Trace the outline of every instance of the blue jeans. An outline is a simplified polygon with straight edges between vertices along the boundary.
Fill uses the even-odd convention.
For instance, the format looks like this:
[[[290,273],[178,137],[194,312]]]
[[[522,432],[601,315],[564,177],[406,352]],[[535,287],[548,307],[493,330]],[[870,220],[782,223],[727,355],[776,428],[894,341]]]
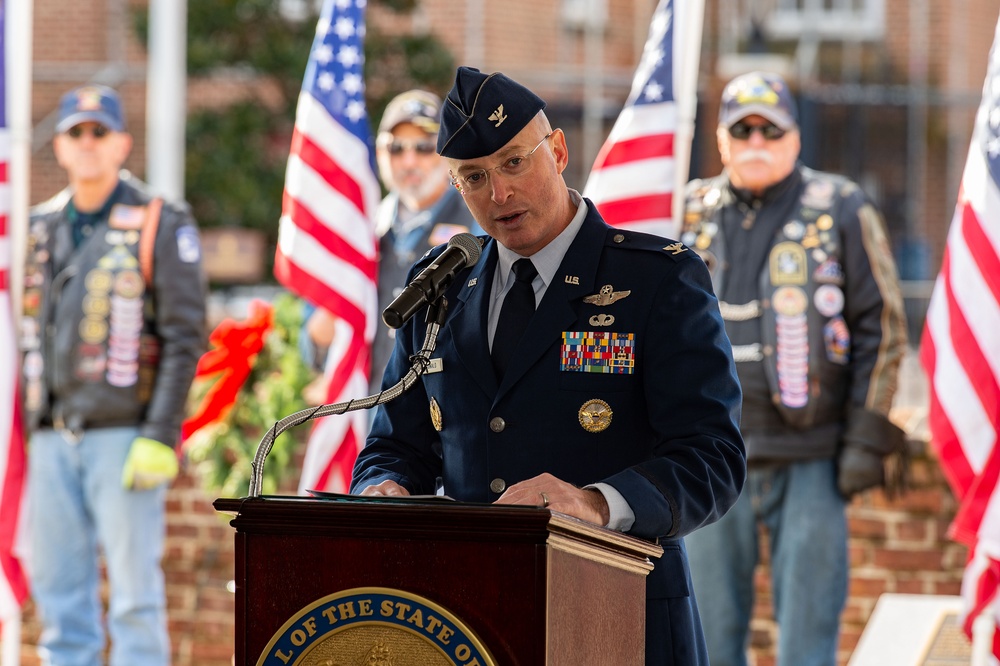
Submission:
[[[166,624],[164,577],[160,565],[164,543],[166,486],[138,492],[122,489],[121,474],[127,454],[138,429],[126,427],[88,430],[77,444],[69,443],[58,431],[41,430],[32,435],[29,452],[29,519],[31,542],[29,572],[33,595],[43,624],[39,650],[44,664],[55,666],[93,666],[101,663],[105,640],[101,617],[99,550],[103,552],[110,590],[107,627],[111,638],[110,665],[115,666],[167,666],[170,662],[170,647]]]
[[[754,570],[759,558],[758,523],[768,528],[775,619],[778,627],[778,666],[835,666],[840,614],[846,601],[848,574],[846,503],[837,490],[835,461],[827,459],[761,469],[750,468],[746,485],[736,505],[721,520],[685,536],[695,589],[712,666],[745,666],[750,621],[754,602]]]

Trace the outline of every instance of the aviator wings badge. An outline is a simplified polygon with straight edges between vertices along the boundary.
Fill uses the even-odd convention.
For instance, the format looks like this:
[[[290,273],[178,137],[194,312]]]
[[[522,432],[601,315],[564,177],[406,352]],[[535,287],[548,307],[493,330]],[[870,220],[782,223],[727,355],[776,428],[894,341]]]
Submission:
[[[586,303],[601,306],[609,305],[630,295],[631,290],[615,291],[612,285],[604,285],[597,294],[587,296],[582,300]]]

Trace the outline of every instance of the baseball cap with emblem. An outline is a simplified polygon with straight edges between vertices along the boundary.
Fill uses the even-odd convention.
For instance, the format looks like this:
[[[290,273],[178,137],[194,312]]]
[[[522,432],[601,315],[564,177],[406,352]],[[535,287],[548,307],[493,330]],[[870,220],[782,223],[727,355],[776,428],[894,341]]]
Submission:
[[[446,98],[441,118],[441,129],[438,135],[438,152],[443,156],[455,159],[474,159],[492,154],[508,143],[545,107],[545,102],[527,88],[500,73],[485,74],[474,68],[458,67],[454,86]]]
[[[776,74],[756,71],[738,76],[728,83],[723,91],[719,121],[722,126],[728,128],[744,118],[753,115],[762,116],[783,130],[791,130],[797,126],[797,112],[795,102],[785,81]]]
[[[117,132],[124,131],[125,125],[121,102],[117,92],[108,87],[100,85],[86,85],[70,91],[61,98],[56,129],[56,133],[62,133],[79,124],[86,122],[95,122]]]
[[[393,98],[386,107],[379,124],[379,133],[391,132],[399,125],[403,123],[410,123],[418,127],[428,134],[437,134],[439,129],[441,104],[440,98],[436,95],[427,91],[415,89],[400,94]]]

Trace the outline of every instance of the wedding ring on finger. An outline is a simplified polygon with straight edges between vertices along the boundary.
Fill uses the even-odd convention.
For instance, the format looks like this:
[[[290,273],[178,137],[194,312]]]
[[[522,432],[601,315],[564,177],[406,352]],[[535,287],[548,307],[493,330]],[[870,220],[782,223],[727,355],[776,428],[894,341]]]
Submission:
[[[543,492],[540,493],[542,500],[542,504],[543,508],[548,507],[550,502],[547,493]]]

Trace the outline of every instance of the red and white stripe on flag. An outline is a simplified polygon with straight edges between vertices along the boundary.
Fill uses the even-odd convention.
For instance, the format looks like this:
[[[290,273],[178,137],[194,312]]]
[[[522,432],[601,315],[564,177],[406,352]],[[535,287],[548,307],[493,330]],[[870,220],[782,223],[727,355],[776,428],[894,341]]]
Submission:
[[[11,144],[6,111],[6,95],[0,94],[0,622],[15,621],[19,624],[20,609],[28,594],[28,585],[25,573],[16,553],[19,551],[26,484],[26,454],[18,391],[18,349],[11,295],[11,271],[13,252],[10,230],[10,195],[9,166],[11,154]],[[0,3],[0,92],[6,89],[6,38],[3,3]]]
[[[675,20],[673,0],[661,0],[654,14],[642,57],[635,73],[630,94],[625,106],[595,161],[583,193],[594,202],[604,219],[611,225],[669,237],[676,235],[672,212],[676,175],[674,144],[677,122],[677,105],[675,101],[675,49],[674,30]]]
[[[376,325],[376,244],[373,219],[381,194],[372,161],[367,113],[365,109],[363,71],[364,0],[326,0],[317,28],[297,108],[294,134],[287,167],[274,275],[287,289],[334,314],[338,320],[334,343],[329,351],[325,375],[328,379],[327,404],[367,395],[370,349]],[[367,433],[367,415],[360,411],[326,418],[318,422],[311,433],[298,489],[347,492],[354,461]]]
[[[981,103],[978,111],[955,213],[952,221],[942,264],[929,305],[921,347],[921,361],[928,376],[930,392],[929,423],[932,443],[947,478],[960,504],[950,530],[951,537],[971,548],[962,587],[967,614],[965,628],[970,637],[973,620],[981,613],[992,615],[995,625],[993,645],[994,658],[1000,659],[1000,473],[1000,227],[1000,124],[996,120],[1000,113],[1000,26],[998,22]]]

